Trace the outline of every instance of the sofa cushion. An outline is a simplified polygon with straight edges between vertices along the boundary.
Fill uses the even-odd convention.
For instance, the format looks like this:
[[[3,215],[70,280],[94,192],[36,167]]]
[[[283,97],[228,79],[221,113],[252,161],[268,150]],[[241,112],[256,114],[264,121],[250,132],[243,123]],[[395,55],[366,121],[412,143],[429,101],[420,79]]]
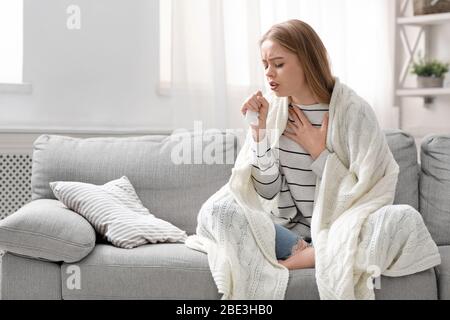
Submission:
[[[438,282],[439,294],[439,299],[444,300],[450,300],[450,246],[439,246],[439,250],[441,257],[441,264],[435,267]]]
[[[206,255],[188,248],[183,244],[172,244],[165,243],[161,244],[144,245],[130,250],[115,247],[110,245],[98,244],[90,256],[75,265],[79,268],[81,282],[78,290],[65,285],[73,272],[70,268],[73,264],[63,264],[61,268],[62,282],[62,291],[63,299],[190,299],[218,299],[219,295],[210,271]]]
[[[376,300],[436,300],[438,296],[435,271],[431,268],[422,272],[400,277],[390,277],[382,276],[379,280],[379,287],[374,290]],[[315,269],[302,269],[290,271],[289,281],[285,299],[290,300],[315,300],[320,298],[315,278]]]
[[[191,234],[195,233],[198,212],[204,202],[213,194],[228,182],[236,156],[237,140],[235,135],[227,133],[200,132],[175,133],[171,136],[158,135],[120,138],[93,138],[83,139],[53,135],[42,135],[34,143],[31,185],[32,189],[32,199],[55,198],[48,184],[52,181],[77,181],[100,185],[124,175],[132,181],[136,192],[146,208],[158,217],[171,223]],[[185,148],[183,155],[192,160],[190,164],[180,164],[177,157],[181,146]],[[214,154],[215,165],[208,161],[208,154]]]
[[[380,288],[375,290],[375,296],[376,300],[438,300],[438,292],[435,269],[431,268],[424,271],[400,277],[391,277],[381,276],[380,283],[379,281]]]
[[[69,208],[86,218],[94,227],[96,231],[114,245],[120,247],[130,249],[147,243],[184,241],[187,237],[185,232],[168,222],[157,218],[144,207],[136,194],[134,189],[127,177],[123,176],[122,178],[111,181],[103,185],[95,185],[87,183],[61,181],[49,183],[56,197]]]
[[[13,253],[7,252],[1,258],[0,268],[1,286],[1,290],[0,300],[61,300],[61,269],[59,263],[38,260],[34,258],[19,256]]]
[[[435,242],[439,245],[450,245],[450,135],[431,135],[424,138],[421,145],[421,164],[420,187],[420,211],[429,230]]]
[[[59,201],[50,199],[41,199],[32,201],[24,206],[20,209],[0,222],[0,247],[5,250],[18,254],[35,258],[52,261],[77,262],[89,254],[95,246],[96,235],[94,230],[90,224],[83,217],[67,208]]]
[[[61,268],[62,290],[63,299],[220,299],[221,295],[218,291],[210,271],[206,254],[188,248],[182,244],[164,244],[146,245],[130,250],[99,244],[89,256],[75,265],[64,263]],[[382,276],[380,284],[381,288],[375,291],[376,299],[437,299],[437,287],[434,269],[430,269],[423,272],[403,277],[391,278]],[[306,299],[310,300],[319,299],[314,269],[291,270],[285,299],[290,300]],[[76,267],[81,275],[78,289],[66,285],[73,274],[72,265]]]
[[[389,147],[400,169],[394,202],[394,204],[407,204],[419,211],[418,191],[419,173],[420,170],[417,159],[417,150],[414,138],[410,135],[400,130],[384,130]]]

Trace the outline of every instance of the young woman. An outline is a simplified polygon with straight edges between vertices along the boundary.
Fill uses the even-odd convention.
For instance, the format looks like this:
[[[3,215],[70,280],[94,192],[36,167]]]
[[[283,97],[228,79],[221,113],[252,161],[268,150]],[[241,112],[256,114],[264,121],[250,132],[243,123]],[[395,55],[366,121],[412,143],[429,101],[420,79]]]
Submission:
[[[289,117],[286,129],[279,141],[279,148],[272,150],[265,131],[269,104],[260,91],[249,97],[242,106],[241,111],[244,117],[249,110],[259,113],[258,125],[251,125],[254,142],[253,147],[254,159],[252,165],[252,180],[257,193],[265,199],[270,200],[278,196],[278,212],[274,214],[276,237],[276,253],[279,263],[290,269],[311,268],[315,265],[314,247],[307,241],[310,237],[310,226],[314,205],[316,178],[321,176],[329,152],[326,147],[329,105],[335,81],[330,68],[327,51],[318,35],[308,24],[298,20],[290,20],[273,26],[260,40],[261,54],[267,80],[276,97],[289,97]]]

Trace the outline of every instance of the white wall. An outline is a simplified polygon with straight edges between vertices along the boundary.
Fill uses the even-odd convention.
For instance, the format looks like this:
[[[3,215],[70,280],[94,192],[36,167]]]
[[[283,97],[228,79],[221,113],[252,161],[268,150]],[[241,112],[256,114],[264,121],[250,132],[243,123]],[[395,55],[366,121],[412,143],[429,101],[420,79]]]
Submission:
[[[57,128],[95,130],[101,128],[108,130],[169,130],[173,128],[172,117],[172,105],[176,103],[170,99],[159,96],[156,92],[158,80],[158,37],[158,0],[38,0],[24,0],[24,81],[32,83],[33,89],[31,94],[0,94],[0,129],[15,128],[31,129],[36,128]],[[67,15],[66,10],[71,3],[81,7],[81,30],[68,30],[66,26]]]
[[[159,11],[158,0],[24,0],[24,81],[33,83],[32,94],[10,94],[0,93],[0,132],[63,132],[108,133],[133,132],[167,132],[177,128],[193,128],[193,120],[199,120],[202,115],[192,115],[192,119],[179,119],[175,110],[183,107],[184,97],[165,97],[157,94],[159,42],[158,19]],[[437,99],[431,109],[425,109],[419,99],[409,99],[408,107],[403,109],[403,128],[423,128],[423,135],[431,132],[427,128],[434,127],[439,132],[450,132],[450,97]],[[435,26],[433,48],[439,58],[450,60],[450,25]],[[71,3],[81,7],[81,30],[71,31],[66,28],[67,15],[66,10]],[[229,128],[240,128],[245,126],[239,112],[228,116]],[[238,108],[241,101],[228,101]]]

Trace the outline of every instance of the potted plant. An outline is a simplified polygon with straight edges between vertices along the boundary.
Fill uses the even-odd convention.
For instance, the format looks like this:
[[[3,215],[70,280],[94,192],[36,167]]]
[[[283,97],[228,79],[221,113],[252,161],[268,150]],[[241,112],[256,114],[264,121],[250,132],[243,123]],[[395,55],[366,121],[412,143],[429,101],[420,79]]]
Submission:
[[[449,70],[450,63],[444,63],[436,59],[428,60],[420,57],[419,61],[413,63],[412,68],[412,73],[417,75],[417,82],[419,88],[430,88],[443,87],[444,79],[445,75]]]

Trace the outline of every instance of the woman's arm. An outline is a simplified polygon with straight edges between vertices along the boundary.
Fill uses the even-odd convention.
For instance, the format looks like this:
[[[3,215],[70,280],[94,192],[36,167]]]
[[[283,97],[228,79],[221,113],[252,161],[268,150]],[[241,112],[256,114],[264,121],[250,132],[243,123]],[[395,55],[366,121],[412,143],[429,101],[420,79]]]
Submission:
[[[329,150],[325,148],[316,160],[311,164],[311,168],[316,175],[321,179],[323,174],[324,169],[327,159],[330,154]]]
[[[258,194],[265,199],[270,200],[274,198],[281,190],[282,177],[279,168],[279,161],[270,147],[267,135],[260,141],[253,143],[251,148],[253,153],[252,174],[252,178],[253,184]]]

